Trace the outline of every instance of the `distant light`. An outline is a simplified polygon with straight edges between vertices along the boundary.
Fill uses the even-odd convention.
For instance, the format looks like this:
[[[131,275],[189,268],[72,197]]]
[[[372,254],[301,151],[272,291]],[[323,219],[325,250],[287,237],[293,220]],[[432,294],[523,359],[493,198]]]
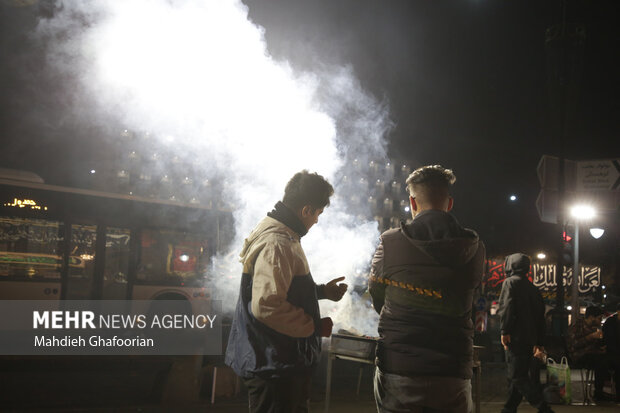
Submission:
[[[546,254],[542,252],[537,254],[537,258],[543,260],[546,258]]]
[[[598,239],[604,234],[604,229],[600,228],[590,228],[590,233],[593,238]]]
[[[405,212],[410,212],[410,208],[411,207],[407,206],[404,208]]]
[[[567,310],[571,311],[572,310],[572,306],[568,305],[570,306],[565,307],[567,308]]]
[[[513,194],[514,195],[512,195],[509,197],[510,201],[514,201],[513,202],[517,200],[517,196]]]
[[[606,287],[605,285],[602,285],[602,288],[603,290],[607,288]]]
[[[573,217],[579,219],[590,219],[594,217],[595,216],[595,212],[594,208],[588,205],[577,205],[573,207],[572,207],[570,212]]]
[[[607,298],[607,295],[605,294],[604,293],[603,298]]]
[[[91,174],[95,174],[96,172],[96,170],[95,169],[91,169],[90,172]]]
[[[185,254],[181,254],[183,255],[180,255],[179,260],[183,262],[187,262],[189,259],[189,255]]]

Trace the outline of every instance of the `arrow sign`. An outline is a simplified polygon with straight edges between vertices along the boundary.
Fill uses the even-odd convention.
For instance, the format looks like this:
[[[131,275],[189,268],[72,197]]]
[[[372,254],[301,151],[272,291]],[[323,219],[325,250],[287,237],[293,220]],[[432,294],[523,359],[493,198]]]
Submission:
[[[543,155],[541,158],[537,167],[537,173],[541,188],[552,190],[559,190],[559,168],[560,162],[558,157],[547,155]],[[565,190],[570,191],[574,190],[576,162],[571,160],[565,159],[564,162],[564,174]]]
[[[592,203],[601,212],[617,211],[620,206],[620,159],[577,161],[564,159],[564,174],[565,182],[562,205],[560,205],[559,180],[559,158],[547,155],[543,155],[537,167],[537,173],[541,186],[541,190],[536,201],[536,206],[541,222],[557,223],[560,208],[567,208],[572,204],[584,202]]]
[[[610,160],[603,160],[581,161],[577,162],[577,176],[576,187],[577,191],[616,191],[620,190],[620,164],[617,158]]]
[[[541,221],[554,224],[557,223],[558,217],[558,192],[553,190],[543,189],[540,192],[536,201],[536,207]]]

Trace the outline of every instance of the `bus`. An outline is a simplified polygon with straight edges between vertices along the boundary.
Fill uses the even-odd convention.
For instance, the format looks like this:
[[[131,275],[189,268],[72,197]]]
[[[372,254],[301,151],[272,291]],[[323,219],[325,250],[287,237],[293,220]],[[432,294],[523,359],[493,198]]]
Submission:
[[[210,287],[210,259],[226,241],[222,228],[231,224],[231,212],[195,204],[45,184],[37,175],[24,173],[9,176],[0,173],[0,300],[188,300],[210,300],[213,292]]]

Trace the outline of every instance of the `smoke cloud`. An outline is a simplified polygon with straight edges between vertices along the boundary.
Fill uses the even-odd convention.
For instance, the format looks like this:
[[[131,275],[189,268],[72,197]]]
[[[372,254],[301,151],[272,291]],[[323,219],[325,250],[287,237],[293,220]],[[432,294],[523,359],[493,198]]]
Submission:
[[[40,21],[36,34],[47,43],[49,68],[74,80],[74,109],[79,116],[101,124],[112,118],[129,129],[151,133],[150,148],[153,159],[177,159],[174,164],[159,163],[162,170],[191,168],[195,179],[219,178],[223,197],[232,208],[235,221],[235,234],[229,250],[219,254],[212,269],[217,285],[217,298],[230,305],[235,304],[241,267],[236,259],[243,239],[282,195],[286,183],[294,173],[304,169],[317,172],[328,178],[335,188],[336,195],[318,223],[302,241],[315,281],[322,282],[344,275],[350,285],[359,283],[367,269],[379,236],[376,222],[367,220],[369,179],[363,167],[373,160],[386,162],[385,137],[391,127],[387,103],[365,92],[356,78],[352,67],[322,67],[313,72],[295,72],[286,61],[275,61],[269,54],[264,38],[264,29],[249,21],[247,7],[238,1],[167,0],[83,1],[65,1],[52,17]],[[364,299],[353,293],[336,305],[322,303],[324,315],[334,316],[337,326],[376,335],[376,315]],[[386,171],[384,179],[390,179],[393,172]],[[117,133],[114,139],[124,139]]]

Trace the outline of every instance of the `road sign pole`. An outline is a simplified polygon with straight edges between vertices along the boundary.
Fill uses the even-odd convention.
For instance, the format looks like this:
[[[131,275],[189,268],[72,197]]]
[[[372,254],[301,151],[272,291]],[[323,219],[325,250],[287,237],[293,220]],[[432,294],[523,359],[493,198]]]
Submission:
[[[556,245],[556,252],[558,250],[556,268],[556,314],[561,317],[559,322],[561,325],[559,328],[561,336],[563,334],[565,329],[564,312],[564,298],[565,294],[564,283],[564,268],[562,260],[563,239],[565,231],[564,214],[564,208],[562,208],[564,202],[565,188],[565,164],[563,154],[561,154],[559,159],[558,178],[558,208],[557,212],[559,233],[561,234]]]
[[[572,291],[571,304],[572,308],[571,313],[571,324],[574,324],[577,320],[579,316],[579,277],[580,273],[579,264],[579,220],[575,218],[574,251],[573,264]]]

